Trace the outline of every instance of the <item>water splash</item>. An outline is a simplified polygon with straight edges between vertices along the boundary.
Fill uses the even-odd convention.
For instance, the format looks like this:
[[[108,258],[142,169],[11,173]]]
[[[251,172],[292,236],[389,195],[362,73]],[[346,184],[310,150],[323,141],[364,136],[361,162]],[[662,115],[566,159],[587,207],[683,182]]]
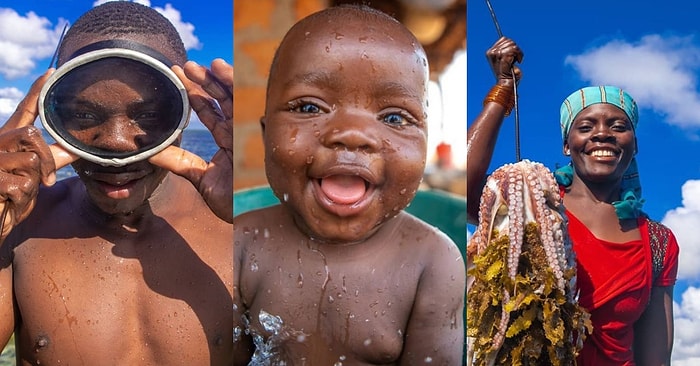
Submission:
[[[289,341],[304,342],[308,335],[300,331],[293,330],[284,325],[284,321],[278,316],[272,315],[261,309],[258,316],[259,322],[263,329],[271,335],[266,337],[262,334],[259,334],[254,328],[250,327],[250,322],[247,316],[245,321],[246,329],[246,334],[251,335],[256,349],[248,366],[286,366],[287,364],[282,346],[285,343]]]

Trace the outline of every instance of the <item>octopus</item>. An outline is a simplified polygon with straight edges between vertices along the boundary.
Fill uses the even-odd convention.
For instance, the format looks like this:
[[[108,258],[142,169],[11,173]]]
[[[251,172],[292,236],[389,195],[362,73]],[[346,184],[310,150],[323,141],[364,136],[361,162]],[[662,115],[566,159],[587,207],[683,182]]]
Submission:
[[[467,360],[469,365],[574,365],[586,335],[592,330],[589,314],[577,304],[575,255],[567,230],[567,219],[558,186],[552,173],[541,163],[524,160],[517,163],[507,164],[494,171],[487,179],[480,201],[478,226],[467,247],[468,267],[467,316]]]

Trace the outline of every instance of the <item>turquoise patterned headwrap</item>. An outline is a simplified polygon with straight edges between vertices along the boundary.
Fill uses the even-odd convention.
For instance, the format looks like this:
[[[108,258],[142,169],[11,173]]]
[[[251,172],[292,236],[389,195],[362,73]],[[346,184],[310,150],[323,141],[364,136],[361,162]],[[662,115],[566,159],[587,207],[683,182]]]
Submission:
[[[583,109],[593,104],[604,103],[615,105],[626,113],[636,131],[638,120],[638,109],[636,103],[630,95],[618,87],[612,86],[594,86],[580,89],[568,96],[562,104],[560,111],[560,125],[563,139],[565,142],[574,119]],[[642,206],[644,201],[641,197],[641,187],[636,160],[634,157],[623,176],[621,186],[621,200],[612,203],[619,219],[634,219],[642,214]],[[574,171],[571,163],[555,171],[555,176],[559,184],[567,187],[572,183]]]

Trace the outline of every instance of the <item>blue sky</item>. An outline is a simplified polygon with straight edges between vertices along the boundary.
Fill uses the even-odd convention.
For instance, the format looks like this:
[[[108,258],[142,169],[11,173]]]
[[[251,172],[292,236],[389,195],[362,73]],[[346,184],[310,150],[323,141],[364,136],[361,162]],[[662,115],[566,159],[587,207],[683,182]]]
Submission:
[[[3,0],[0,4],[0,48],[4,51],[0,52],[0,123],[4,123],[29,88],[32,82],[48,68],[55,48],[65,23],[72,24],[81,15],[96,5],[107,1],[101,0]],[[137,0],[136,2],[153,7],[167,17],[177,28],[188,51],[189,58],[203,65],[209,65],[214,58],[222,58],[232,64],[233,58],[232,19],[232,0],[209,0],[204,6],[201,2],[188,0]],[[189,128],[204,128],[194,114]]]
[[[700,225],[700,160],[696,157],[700,144],[700,89],[698,85],[700,66],[700,28],[697,21],[700,3],[683,1],[594,1],[575,3],[491,0],[503,34],[515,40],[523,49],[525,56],[522,64],[523,76],[519,86],[519,109],[521,158],[543,162],[550,169],[568,162],[563,155],[559,126],[559,107],[564,98],[577,89],[588,85],[611,84],[623,87],[635,98],[640,109],[640,119],[637,132],[639,147],[638,161],[645,202],[644,210],[653,218],[672,228],[681,246],[678,283],[675,288],[674,305],[675,326],[674,365],[700,365],[700,266],[694,262],[700,255],[700,235],[695,231]],[[468,122],[479,113],[483,97],[495,82],[485,57],[485,52],[499,37],[484,0],[469,1],[467,54]],[[490,171],[515,159],[514,113],[503,124]]]

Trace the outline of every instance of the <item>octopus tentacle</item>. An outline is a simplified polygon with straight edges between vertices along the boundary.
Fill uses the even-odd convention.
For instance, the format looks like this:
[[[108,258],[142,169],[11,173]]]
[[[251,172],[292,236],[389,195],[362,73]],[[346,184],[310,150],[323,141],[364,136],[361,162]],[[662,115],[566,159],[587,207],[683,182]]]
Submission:
[[[566,227],[567,221],[557,184],[551,172],[540,163],[524,160],[514,164],[506,164],[492,173],[485,185],[479,210],[479,225],[468,246],[468,257],[474,260],[469,270],[467,305],[468,364],[508,364],[530,357],[533,362],[556,355],[556,359],[548,360],[555,365],[575,363],[575,356],[590,325],[587,313],[576,304],[575,287],[575,258]]]

